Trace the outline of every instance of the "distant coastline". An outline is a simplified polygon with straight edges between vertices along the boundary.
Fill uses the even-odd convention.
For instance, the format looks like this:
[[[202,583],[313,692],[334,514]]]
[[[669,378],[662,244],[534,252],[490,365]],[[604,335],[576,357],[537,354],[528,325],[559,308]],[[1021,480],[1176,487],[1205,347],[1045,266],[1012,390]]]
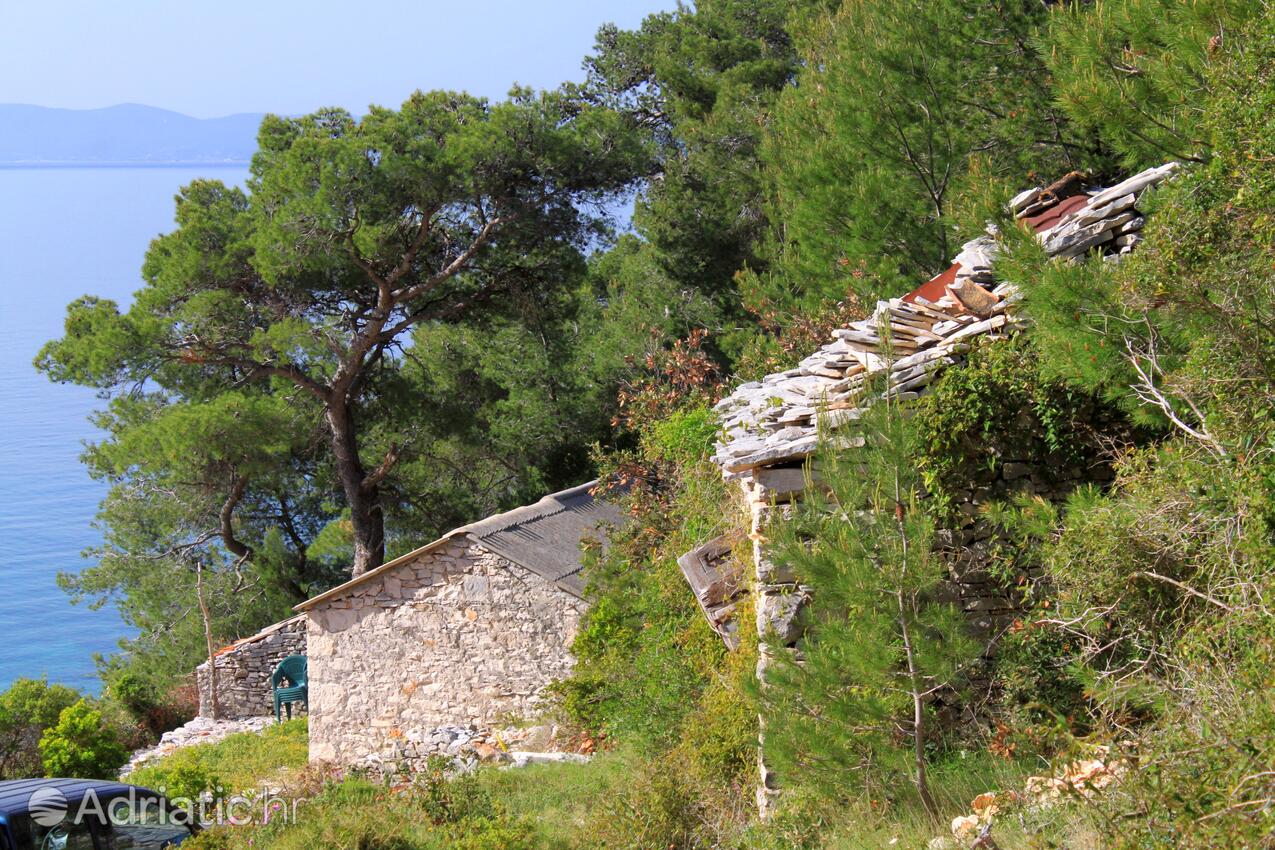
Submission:
[[[203,120],[162,109],[132,103],[91,110],[56,109],[24,104],[0,104],[0,169],[129,168],[245,168],[257,149],[257,132],[265,115],[244,113]]]

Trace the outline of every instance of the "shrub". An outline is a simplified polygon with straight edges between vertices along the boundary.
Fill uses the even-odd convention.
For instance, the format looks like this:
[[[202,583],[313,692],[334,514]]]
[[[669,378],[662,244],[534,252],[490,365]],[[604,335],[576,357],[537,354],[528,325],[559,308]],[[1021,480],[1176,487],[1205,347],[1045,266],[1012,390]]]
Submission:
[[[138,720],[144,720],[148,712],[155,708],[158,703],[156,691],[152,683],[136,673],[126,670],[107,684],[107,695],[115,699]]]
[[[686,771],[672,754],[639,763],[628,782],[614,794],[599,801],[584,831],[591,836],[595,846],[609,850],[642,850],[646,848],[677,848],[703,846],[697,840],[702,824],[697,803],[697,788],[686,781]]]
[[[94,779],[114,778],[127,759],[128,752],[120,742],[117,731],[104,723],[101,712],[92,708],[84,698],[61,711],[56,725],[46,729],[40,738],[39,747],[46,775]]]
[[[1007,633],[999,644],[995,662],[995,677],[1000,689],[997,731],[991,747],[994,753],[1005,756],[1040,754],[1051,755],[1066,744],[1072,734],[1086,734],[1091,728],[1084,671],[1079,660],[1080,648],[1075,637],[1053,625],[1029,623]]]
[[[198,799],[204,793],[211,793],[215,798],[221,795],[224,787],[219,777],[210,770],[205,753],[207,747],[198,746],[179,750],[157,764],[141,768],[130,774],[129,782],[156,790],[172,798]]]
[[[66,686],[48,683],[45,679],[19,678],[0,697],[0,780],[37,776],[43,774],[43,764],[38,745],[42,734],[47,728],[56,724],[62,711],[76,702],[81,697],[76,691]]]
[[[490,816],[493,811],[493,803],[490,793],[480,784],[472,773],[468,773],[452,776],[453,764],[449,758],[442,756],[433,756],[428,761],[426,770],[414,777],[414,787],[419,801],[434,824],[454,824],[466,819]]]

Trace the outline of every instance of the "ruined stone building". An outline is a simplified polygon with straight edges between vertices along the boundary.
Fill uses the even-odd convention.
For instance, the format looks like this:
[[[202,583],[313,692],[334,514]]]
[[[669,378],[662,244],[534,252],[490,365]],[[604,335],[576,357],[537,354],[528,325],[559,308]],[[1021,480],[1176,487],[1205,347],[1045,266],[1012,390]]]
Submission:
[[[947,270],[901,297],[879,302],[871,316],[833,332],[833,339],[792,368],[740,386],[715,406],[723,430],[714,458],[726,479],[737,482],[750,515],[753,557],[748,576],[740,573],[721,541],[709,541],[678,560],[707,618],[730,646],[742,625],[734,622],[734,612],[745,593],[754,593],[757,633],[771,638],[763,644],[757,674],[763,682],[777,652],[798,652],[803,633],[801,613],[812,593],[767,546],[771,523],[784,520],[811,482],[804,467],[824,439],[858,420],[871,405],[887,395],[903,403],[920,396],[948,368],[962,363],[973,343],[1006,338],[1027,323],[1015,310],[1022,295],[1013,283],[996,279],[991,267],[998,248],[997,233],[991,232],[966,244]],[[1020,225],[1034,231],[1046,253],[1056,260],[1117,262],[1138,244],[1145,220],[1136,206],[1143,193],[1169,178],[1180,166],[1172,161],[1109,187],[1091,186],[1075,172],[1048,186],[1022,191],[1009,205]],[[939,542],[951,551],[951,592],[968,616],[972,628],[989,647],[1019,614],[1018,599],[990,579],[978,556],[993,533],[978,517],[977,505],[1006,492],[1025,492],[1055,501],[1082,483],[1094,480],[1094,471],[1063,467],[1038,467],[1006,457],[986,482],[964,494],[964,524],[941,532]],[[764,816],[781,784],[767,767],[763,743],[760,754],[759,808]]]

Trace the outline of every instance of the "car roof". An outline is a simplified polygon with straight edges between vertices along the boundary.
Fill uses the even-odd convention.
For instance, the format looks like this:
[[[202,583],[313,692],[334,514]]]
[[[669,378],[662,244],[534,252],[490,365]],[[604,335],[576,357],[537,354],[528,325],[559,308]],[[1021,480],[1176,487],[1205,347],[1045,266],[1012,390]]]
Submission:
[[[103,780],[64,779],[54,778],[0,781],[0,821],[6,816],[20,815],[28,813],[30,796],[36,791],[43,788],[54,788],[61,792],[69,803],[81,800],[91,790],[101,796],[113,796],[119,793],[126,793],[135,787],[115,781]],[[137,789],[151,793],[147,789]]]

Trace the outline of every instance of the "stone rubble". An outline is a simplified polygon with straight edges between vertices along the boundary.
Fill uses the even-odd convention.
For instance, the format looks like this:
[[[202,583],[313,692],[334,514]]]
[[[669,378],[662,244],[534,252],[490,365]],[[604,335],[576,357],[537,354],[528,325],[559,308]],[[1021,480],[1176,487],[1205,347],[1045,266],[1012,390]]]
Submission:
[[[121,780],[140,768],[167,756],[181,749],[195,745],[216,743],[231,735],[246,732],[259,733],[274,722],[273,718],[261,717],[215,721],[205,717],[197,717],[184,725],[163,734],[157,745],[133,752],[120,774]]]
[[[792,368],[742,385],[715,406],[725,431],[714,458],[729,478],[738,478],[754,469],[805,460],[817,447],[819,423],[830,429],[857,419],[876,400],[888,394],[904,401],[919,396],[943,368],[961,362],[974,337],[1001,338],[1024,324],[1012,309],[1022,296],[1009,282],[997,285],[990,269],[998,248],[993,233],[967,242],[954,260],[957,275],[942,297],[932,301],[916,293],[878,303],[872,316],[833,332],[833,340]],[[1092,250],[1113,250],[1116,257],[1132,251],[1145,220],[1133,208],[1141,194],[1173,174],[1180,166],[1174,161],[1141,173],[1115,186],[1094,191],[1088,201],[1036,235],[1054,258],[1075,259]],[[1042,211],[1038,200],[1045,190],[1036,188],[1017,196],[1012,205],[1021,219],[1028,210]],[[868,395],[869,378],[887,371],[886,388]]]
[[[562,739],[557,726],[549,725],[484,729],[474,726],[445,725],[413,735],[415,746],[391,746],[348,762],[345,767],[381,778],[403,778],[427,768],[431,757],[440,757],[447,760],[450,771],[462,773],[474,770],[481,764],[492,764],[510,768],[520,768],[537,764],[586,763],[591,759],[592,741],[586,741],[579,752],[571,749],[571,743]]]
[[[955,817],[950,823],[951,838],[942,836],[932,839],[927,846],[936,850],[943,848],[994,846],[988,839],[999,815],[1015,807],[1048,808],[1068,799],[1085,799],[1117,781],[1128,765],[1121,759],[1112,757],[1110,747],[1103,745],[1093,748],[1092,757],[1066,764],[1057,776],[1031,776],[1026,779],[1023,791],[985,792],[976,796],[970,804],[971,813]]]
[[[484,731],[473,725],[453,725],[442,726],[414,735],[422,746],[420,751],[450,759],[453,770],[464,772],[475,769],[479,764],[489,763],[516,769],[537,764],[587,763],[591,756],[589,752],[577,752],[566,749],[570,743],[562,739],[556,726],[544,725]],[[242,733],[261,733],[274,722],[272,718],[261,717],[216,721],[203,717],[197,717],[184,725],[165,733],[156,746],[135,751],[119,774],[122,780],[137,770],[187,747],[218,742],[231,735]],[[395,776],[425,767],[425,759],[392,751],[370,754],[346,767],[378,776]],[[592,751],[592,742],[586,741],[583,748]]]

